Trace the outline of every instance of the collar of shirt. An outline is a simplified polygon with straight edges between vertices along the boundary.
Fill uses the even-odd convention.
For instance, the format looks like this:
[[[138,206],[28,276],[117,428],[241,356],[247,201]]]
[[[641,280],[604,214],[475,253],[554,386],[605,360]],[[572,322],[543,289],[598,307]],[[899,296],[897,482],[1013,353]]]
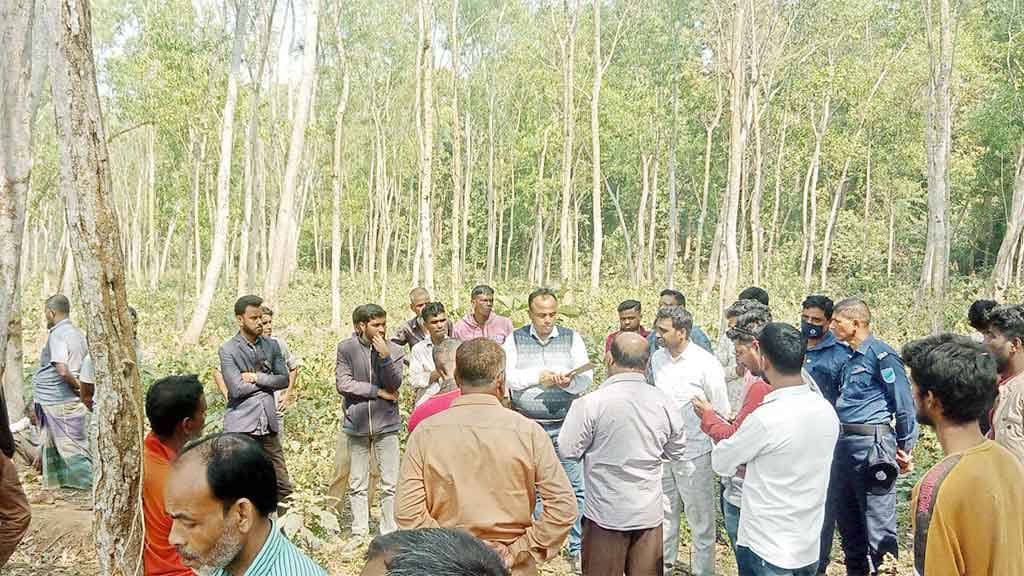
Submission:
[[[249,347],[254,348],[259,345],[262,339],[262,336],[257,336],[254,342],[250,343],[240,331],[238,331],[235,337],[239,342],[239,343]]]
[[[618,383],[629,382],[646,384],[647,382],[645,375],[637,372],[625,372],[610,376],[601,384],[600,388],[604,388]]]
[[[474,393],[472,394],[463,394],[456,399],[451,405],[451,407],[470,405],[485,405],[502,406],[497,397],[490,394]]]
[[[789,386],[776,389],[773,388],[772,391],[765,395],[763,403],[774,401],[793,396],[798,396],[813,391],[806,385],[799,386]]]
[[[153,432],[149,432],[145,438],[144,444],[147,451],[169,462],[174,460],[177,454],[178,453],[162,442]]]
[[[692,357],[693,350],[696,345],[691,341],[689,341],[683,351],[678,356],[674,356],[668,347],[663,347],[664,353],[668,361],[674,364],[678,363],[685,359]]]
[[[534,325],[531,322],[530,327],[530,335],[542,344],[547,344],[551,340],[559,336],[559,331],[557,325],[553,326],[552,330],[547,339],[543,341],[539,336]]]
[[[478,323],[475,318],[473,312],[466,314],[463,319],[469,325],[474,328],[478,329],[482,329],[494,321],[495,313],[492,311],[489,315],[486,321],[482,324]]]
[[[69,324],[71,323],[69,318],[65,318],[54,324],[54,326],[50,328],[49,328],[48,332],[51,333],[55,330],[60,326],[65,324]]]
[[[822,350],[834,346],[844,346],[845,344],[837,339],[831,331],[826,331],[826,333],[816,346],[807,349],[808,352]]]
[[[275,521],[271,521],[271,528],[267,538],[262,547],[244,574],[244,576],[267,576],[274,573],[274,568],[278,557],[283,550],[284,536],[278,528]],[[229,576],[230,573],[222,567],[214,576]]]
[[[872,350],[877,341],[873,334],[874,333],[869,333],[866,339],[859,345],[857,349],[851,351],[855,354],[867,355],[868,352]]]

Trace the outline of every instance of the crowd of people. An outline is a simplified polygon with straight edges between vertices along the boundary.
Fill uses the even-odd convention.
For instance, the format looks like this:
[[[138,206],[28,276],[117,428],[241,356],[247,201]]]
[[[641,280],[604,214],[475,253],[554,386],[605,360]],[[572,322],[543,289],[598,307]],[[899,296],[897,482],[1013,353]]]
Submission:
[[[910,342],[899,352],[873,335],[871,311],[863,299],[807,296],[797,327],[773,318],[767,291],[751,286],[725,312],[727,326],[714,348],[677,290],[663,290],[649,331],[639,301],[627,300],[618,307],[619,328],[604,339],[605,380],[594,389],[594,367],[583,335],[558,322],[559,299],[551,289],[537,289],[528,297],[529,324],[518,328],[494,311],[494,290],[484,284],[471,290],[471,311],[453,324],[444,306],[419,287],[409,293],[412,316],[389,337],[387,312],[375,303],[355,307],[352,334],[337,345],[335,381],[342,412],[329,495],[352,515],[349,551],[367,549],[363,575],[530,575],[564,550],[574,573],[597,576],[670,574],[685,563],[695,576],[715,574],[718,515],[742,576],[824,575],[839,530],[846,575],[875,575],[887,557],[898,556],[896,479],[912,471],[920,424],[933,428],[945,457],[922,476],[912,492],[913,562],[917,575],[1019,575],[1024,562],[1024,306],[977,301],[967,314],[975,335],[938,334]],[[292,492],[282,441],[284,409],[297,397],[301,360],[272,332],[273,311],[252,294],[234,303],[238,332],[220,347],[214,379],[226,402],[222,433],[204,436],[207,406],[203,383],[193,374],[159,378],[146,392],[145,410],[150,426],[143,453],[144,572],[148,575],[313,576],[326,572],[285,537],[279,524]],[[34,397],[25,418],[11,424],[0,408],[0,567],[7,561],[27,529],[31,513],[12,460],[16,454],[41,469],[44,488],[89,489],[93,479],[88,431],[95,380],[84,336],[71,322],[68,298],[57,294],[44,304],[49,332],[33,381]],[[679,561],[679,538],[684,518],[690,537],[688,562]],[[379,502],[378,537],[371,534],[371,502]],[[413,411],[404,419],[398,401],[410,397]],[[399,438],[408,430],[404,454]]]

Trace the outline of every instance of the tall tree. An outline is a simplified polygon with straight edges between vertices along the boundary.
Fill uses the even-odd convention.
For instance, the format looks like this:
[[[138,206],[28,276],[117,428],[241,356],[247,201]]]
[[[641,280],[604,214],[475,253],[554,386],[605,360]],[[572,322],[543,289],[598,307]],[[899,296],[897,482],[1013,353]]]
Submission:
[[[307,0],[305,6],[302,68],[300,85],[293,120],[283,184],[281,190],[276,222],[276,231],[264,290],[266,299],[272,303],[287,289],[292,266],[295,261],[296,240],[299,214],[295,210],[299,171],[303,161],[306,131],[312,102],[316,69],[320,0]]]
[[[452,78],[451,82],[452,94],[452,206],[451,231],[450,303],[458,302],[459,290],[462,284],[461,237],[460,226],[462,215],[462,141],[459,99],[460,48],[458,36],[459,20],[459,0],[450,0],[451,6],[449,29],[450,35],[450,49],[452,56]]]
[[[573,278],[573,255],[571,233],[572,181],[574,154],[575,118],[574,89],[575,67],[576,33],[578,18],[578,0],[566,0],[562,2],[566,19],[565,34],[559,38],[562,64],[562,117],[563,139],[561,193],[561,214],[559,239],[561,256],[560,277],[563,283]]]
[[[422,123],[421,132],[421,154],[419,200],[419,251],[423,264],[424,287],[432,294],[434,289],[434,271],[431,214],[434,120],[432,79],[434,66],[432,46],[433,28],[433,0],[419,0],[419,24],[422,31],[419,49],[422,54],[421,64],[422,69],[421,102]]]
[[[671,128],[669,140],[668,174],[669,214],[668,238],[665,259],[665,284],[670,288],[674,287],[674,269],[677,250],[678,220],[679,216],[677,186],[677,156],[678,130],[679,94],[679,61],[680,25],[677,19],[674,24],[672,66],[672,105]]]
[[[336,32],[342,81],[341,95],[335,113],[335,127],[332,170],[332,189],[333,193],[332,210],[331,275],[331,292],[332,330],[339,331],[342,325],[342,316],[340,278],[341,254],[341,208],[343,197],[344,175],[343,152],[345,132],[344,120],[348,104],[350,85],[349,66],[345,50],[344,37],[340,21],[336,26]],[[350,265],[349,273],[355,275]],[[350,219],[349,226],[351,231],[352,220]]]
[[[1014,186],[1007,225],[995,262],[992,273],[993,295],[997,301],[1002,301],[1010,282],[1013,263],[1013,253],[1019,242],[1024,226],[1024,144],[1022,144],[1018,153],[1016,165]]]
[[[134,330],[127,312],[127,298],[119,232],[113,208],[108,155],[95,73],[89,1],[85,0],[59,0],[57,14],[51,21],[54,44],[51,85],[58,136],[61,190],[65,198],[67,219],[89,341],[89,350],[96,369],[95,418],[99,419],[94,476],[94,535],[101,573],[116,576],[134,576],[141,573],[141,557],[144,528],[141,515],[142,407],[140,377],[133,344]]]
[[[957,11],[951,7],[950,0],[938,0],[938,22],[935,22],[934,0],[922,0],[924,4],[926,36],[929,54],[929,77],[925,110],[925,140],[927,149],[928,201],[928,222],[924,264],[922,268],[920,287],[921,296],[928,302],[933,332],[943,329],[943,319],[949,261],[950,229],[947,220],[949,197],[949,168],[953,119],[952,98],[952,81]]]
[[[746,132],[744,97],[745,71],[743,46],[747,4],[745,0],[737,0],[734,9],[729,63],[730,69],[730,138],[728,182],[726,193],[726,219],[723,230],[725,254],[724,260],[725,268],[721,273],[720,303],[722,308],[735,300],[737,289],[739,269],[739,256],[737,246],[737,227],[741,188]]]
[[[206,322],[224,263],[229,225],[231,160],[233,150],[234,120],[238,89],[238,79],[248,19],[248,0],[243,0],[238,3],[233,44],[228,79],[227,94],[224,107],[221,132],[220,151],[220,158],[217,175],[217,211],[211,255],[205,275],[203,289],[198,300],[189,325],[184,334],[183,341],[187,346],[196,344]]]

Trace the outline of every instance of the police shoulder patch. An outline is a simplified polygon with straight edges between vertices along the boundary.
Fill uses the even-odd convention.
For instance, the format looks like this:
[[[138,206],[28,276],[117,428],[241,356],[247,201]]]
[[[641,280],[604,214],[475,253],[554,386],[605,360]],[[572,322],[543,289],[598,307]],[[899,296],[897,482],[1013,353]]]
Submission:
[[[882,378],[885,383],[890,384],[894,384],[896,379],[895,369],[891,368],[883,368],[880,373]]]
[[[877,354],[877,358],[878,360],[882,360],[886,358],[889,354],[889,352],[887,351],[882,351]]]

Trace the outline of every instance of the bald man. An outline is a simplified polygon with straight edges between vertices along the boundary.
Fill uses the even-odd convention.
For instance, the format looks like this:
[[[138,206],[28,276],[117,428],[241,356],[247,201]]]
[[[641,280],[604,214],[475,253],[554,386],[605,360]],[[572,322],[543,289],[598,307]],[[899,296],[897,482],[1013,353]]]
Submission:
[[[570,409],[559,435],[558,444],[562,457],[583,461],[586,491],[583,515],[582,571],[589,576],[620,576],[624,574],[663,574],[663,517],[661,469],[663,459],[682,460],[685,438],[683,418],[666,393],[648,383],[645,376],[649,359],[649,349],[646,339],[638,334],[625,332],[613,338],[607,360],[609,377],[597,391],[576,400]]]

